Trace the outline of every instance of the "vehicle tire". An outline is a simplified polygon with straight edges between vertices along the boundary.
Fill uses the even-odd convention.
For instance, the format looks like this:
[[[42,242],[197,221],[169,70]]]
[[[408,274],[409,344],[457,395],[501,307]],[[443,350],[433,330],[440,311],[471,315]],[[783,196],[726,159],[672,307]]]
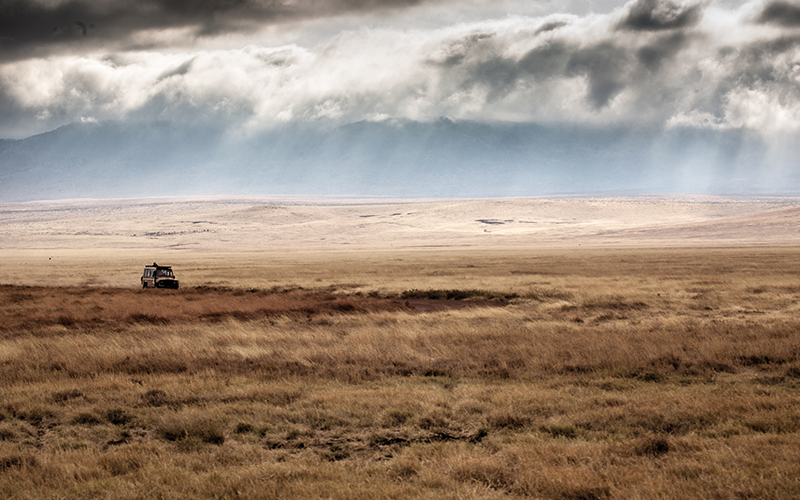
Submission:
[[[145,288],[147,288],[147,282],[142,281],[144,282],[142,282],[142,286],[143,290]]]

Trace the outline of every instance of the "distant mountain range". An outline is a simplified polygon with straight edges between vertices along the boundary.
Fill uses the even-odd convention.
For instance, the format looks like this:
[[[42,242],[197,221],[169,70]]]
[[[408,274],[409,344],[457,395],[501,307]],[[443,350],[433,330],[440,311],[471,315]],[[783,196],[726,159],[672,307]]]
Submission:
[[[660,129],[644,127],[636,129],[455,122],[444,119],[433,123],[405,122],[360,122],[342,126],[294,125],[246,136],[208,125],[115,122],[74,124],[21,140],[0,140],[0,201],[78,198],[113,198],[180,195],[329,195],[419,197],[485,197],[609,193],[788,193],[800,191],[799,144],[788,144],[776,158],[764,141],[749,133],[733,130]]]

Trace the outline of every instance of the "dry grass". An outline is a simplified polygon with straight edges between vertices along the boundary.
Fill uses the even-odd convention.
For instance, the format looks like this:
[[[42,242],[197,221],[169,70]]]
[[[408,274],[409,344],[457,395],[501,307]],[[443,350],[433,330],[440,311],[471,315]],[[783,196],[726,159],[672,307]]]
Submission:
[[[328,290],[307,291],[300,289],[236,289],[197,287],[186,290],[135,290],[115,288],[64,288],[0,285],[0,300],[7,305],[0,313],[0,331],[8,335],[27,332],[43,334],[59,326],[71,329],[117,329],[139,324],[161,325],[196,322],[218,322],[226,319],[249,320],[285,316],[298,317],[334,313],[362,313],[378,310],[398,310],[404,307],[402,303],[395,301],[377,300],[373,297],[350,297],[335,294]]]
[[[794,249],[597,250],[540,255],[497,252],[384,255],[345,272],[351,257],[331,258],[326,271],[322,259],[301,261],[282,286],[264,279],[256,267],[238,271],[230,258],[225,279],[246,274],[245,287],[201,282],[192,271],[179,276],[188,287],[177,291],[4,285],[0,291],[0,495],[7,498],[273,498],[277,497],[382,498],[795,498],[800,496],[800,316],[800,261]]]

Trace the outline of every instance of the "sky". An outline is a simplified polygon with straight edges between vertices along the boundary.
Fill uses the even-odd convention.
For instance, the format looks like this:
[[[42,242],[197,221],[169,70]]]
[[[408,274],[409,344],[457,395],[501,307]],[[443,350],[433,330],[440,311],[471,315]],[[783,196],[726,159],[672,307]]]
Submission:
[[[752,150],[743,152],[738,169],[763,169],[765,174],[746,177],[774,179],[769,187],[798,183],[800,123],[800,2],[781,0],[731,1],[609,0],[91,0],[0,0],[0,139],[22,139],[72,124],[119,123],[143,127],[164,122],[182,126],[208,124],[239,140],[262,137],[296,126],[330,130],[355,124],[468,123],[484,127],[537,126],[561,129],[650,130],[665,137],[688,136],[701,143],[704,137],[744,137]],[[692,172],[678,166],[672,176],[693,176]],[[666,144],[684,146],[684,142],[657,141],[662,155]],[[624,183],[626,165],[614,174]]]

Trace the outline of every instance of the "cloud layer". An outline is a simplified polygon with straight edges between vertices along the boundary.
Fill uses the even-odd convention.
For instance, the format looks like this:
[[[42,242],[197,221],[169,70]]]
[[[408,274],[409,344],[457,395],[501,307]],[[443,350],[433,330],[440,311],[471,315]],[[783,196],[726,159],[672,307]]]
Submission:
[[[110,44],[118,48],[130,48],[143,45],[157,48],[161,46],[157,37],[148,41],[138,36],[170,30],[180,31],[188,38],[209,37],[236,32],[255,32],[266,24],[283,23],[300,19],[327,17],[348,13],[384,11],[407,8],[436,0],[138,0],[134,2],[127,0],[12,0],[0,2],[0,30],[4,58],[26,57],[30,54],[78,50],[82,47],[100,47]]]
[[[800,130],[800,4],[783,1],[747,3],[735,8],[705,3],[676,3],[669,0],[636,0],[603,14],[508,15],[486,20],[449,23],[446,18],[419,28],[389,21],[389,12],[422,12],[444,3],[420,0],[233,0],[124,2],[113,0],[102,2],[0,2],[1,53],[11,54],[0,65],[0,137],[22,137],[79,121],[125,120],[224,123],[231,134],[251,134],[294,122],[338,125],[362,121],[407,120],[429,122],[442,117],[486,123],[499,122],[653,126],[704,129],[748,129],[778,140]],[[298,33],[292,43],[270,43],[278,25],[282,40],[292,39],[291,30],[317,30],[313,43]],[[380,19],[371,25],[358,27],[358,19]]]

